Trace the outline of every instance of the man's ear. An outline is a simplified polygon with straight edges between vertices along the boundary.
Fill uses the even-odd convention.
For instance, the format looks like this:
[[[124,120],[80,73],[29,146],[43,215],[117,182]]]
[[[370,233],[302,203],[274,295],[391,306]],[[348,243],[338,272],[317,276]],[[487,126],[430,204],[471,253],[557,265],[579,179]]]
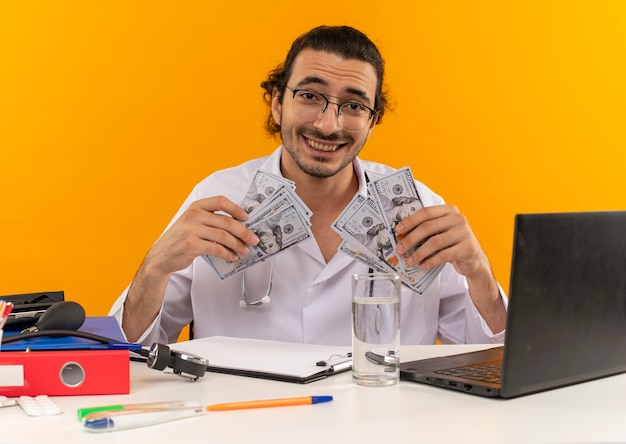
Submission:
[[[273,118],[276,124],[280,126],[282,110],[281,98],[277,88],[274,88],[272,95],[271,110]]]
[[[374,128],[378,122],[379,118],[379,112],[376,112],[373,117],[372,116],[370,128]]]
[[[367,138],[369,138],[375,127],[378,121],[379,114],[377,111],[372,118],[370,120],[370,124],[368,128],[368,131]]]

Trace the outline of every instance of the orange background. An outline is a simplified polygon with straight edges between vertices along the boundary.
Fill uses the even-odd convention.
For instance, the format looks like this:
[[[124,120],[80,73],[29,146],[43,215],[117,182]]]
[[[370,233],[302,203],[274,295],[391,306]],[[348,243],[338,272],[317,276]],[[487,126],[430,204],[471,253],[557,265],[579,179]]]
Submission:
[[[408,165],[416,176],[466,213],[503,286],[508,289],[514,213],[525,212],[626,209],[624,171],[626,164],[626,1],[433,1],[395,2],[320,0],[308,5],[281,0],[270,3],[234,0],[227,2],[94,1],[0,2],[0,295],[64,289],[67,299],[81,302],[89,315],[103,315],[132,278],[144,255],[194,185],[211,172],[271,152],[278,143],[262,132],[266,112],[259,84],[283,58],[293,38],[319,24],[350,24],[366,32],[379,46],[387,62],[387,83],[396,107],[377,128],[361,156],[400,167]]]

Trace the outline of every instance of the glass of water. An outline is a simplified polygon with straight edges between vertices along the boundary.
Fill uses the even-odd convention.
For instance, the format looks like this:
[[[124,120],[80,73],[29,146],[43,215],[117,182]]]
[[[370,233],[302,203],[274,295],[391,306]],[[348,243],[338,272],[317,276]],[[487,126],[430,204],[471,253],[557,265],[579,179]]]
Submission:
[[[399,381],[400,313],[401,278],[396,274],[390,273],[370,273],[353,275],[352,280],[352,337],[353,381],[359,385],[372,386],[387,386],[397,384]]]

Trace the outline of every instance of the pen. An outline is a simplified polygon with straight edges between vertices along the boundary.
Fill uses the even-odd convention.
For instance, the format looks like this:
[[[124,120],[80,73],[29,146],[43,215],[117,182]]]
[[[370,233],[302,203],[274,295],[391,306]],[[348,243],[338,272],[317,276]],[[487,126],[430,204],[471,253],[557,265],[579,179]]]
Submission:
[[[310,404],[314,404],[332,401],[333,397],[331,396],[307,396],[303,397],[270,399],[266,400],[249,401],[215,404],[206,406],[206,410],[211,411],[219,411],[258,408],[262,408],[284,406],[290,406]]]
[[[1,301],[0,302],[0,331],[4,326],[8,319],[13,307],[13,305],[11,302],[7,302],[3,300]]]

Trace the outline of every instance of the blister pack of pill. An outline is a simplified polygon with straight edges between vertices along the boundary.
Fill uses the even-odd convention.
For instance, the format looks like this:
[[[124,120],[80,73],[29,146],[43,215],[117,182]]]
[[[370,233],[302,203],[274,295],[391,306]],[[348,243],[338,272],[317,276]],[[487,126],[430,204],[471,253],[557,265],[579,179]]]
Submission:
[[[61,414],[62,412],[60,408],[46,395],[39,395],[34,397],[28,396],[20,396],[17,400],[17,402],[26,414],[30,416],[45,416]]]
[[[8,398],[5,396],[0,396],[0,407],[4,407],[16,405],[17,401],[16,399],[12,398]]]

